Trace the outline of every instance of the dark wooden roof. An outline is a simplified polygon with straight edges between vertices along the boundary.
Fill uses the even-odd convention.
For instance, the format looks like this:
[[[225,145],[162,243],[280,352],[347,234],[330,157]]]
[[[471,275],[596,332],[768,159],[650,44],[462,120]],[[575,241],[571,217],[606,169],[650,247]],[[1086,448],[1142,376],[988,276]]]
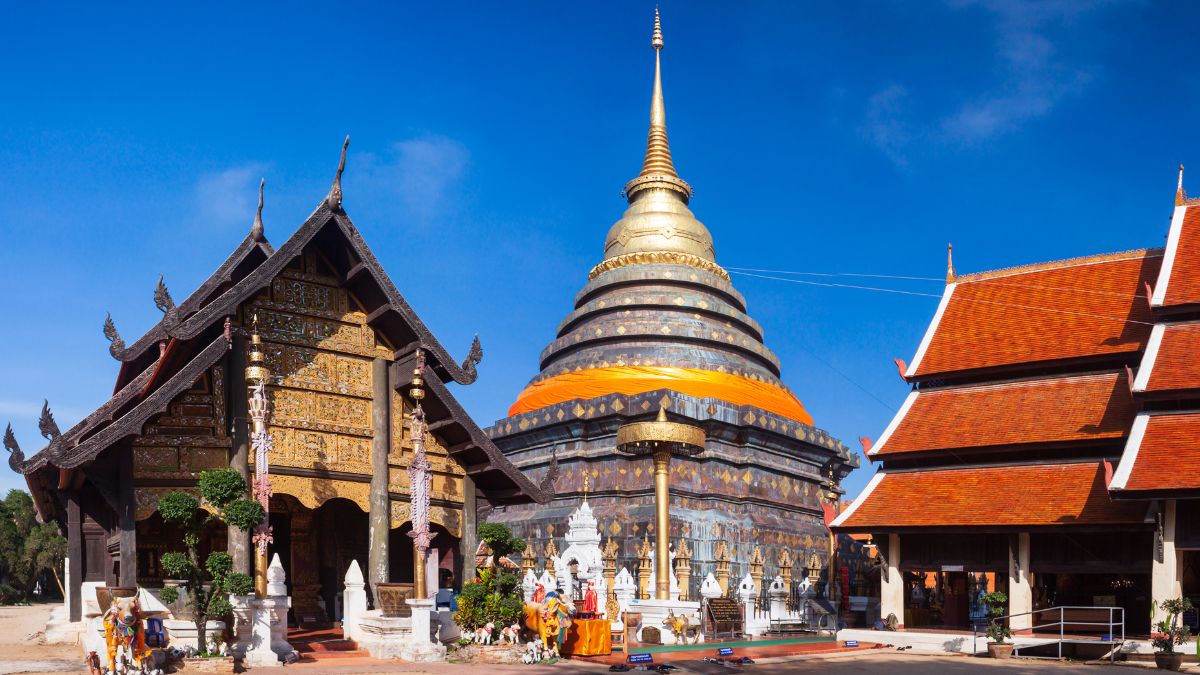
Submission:
[[[546,501],[547,497],[507,460],[454,399],[444,382],[473,383],[483,353],[477,339],[463,363],[456,363],[401,295],[342,208],[324,200],[297,231],[277,250],[251,234],[201,287],[132,346],[113,354],[125,359],[114,396],[85,419],[57,438],[39,453],[25,461],[19,448],[11,449],[10,466],[27,476],[47,466],[67,469],[82,466],[121,438],[139,433],[144,423],[193,383],[204,370],[213,366],[227,347],[228,337],[221,327],[227,317],[234,315],[238,307],[268,285],[313,242],[330,251],[343,244],[345,255],[328,257],[342,283],[357,296],[367,314],[367,323],[394,345],[396,359],[408,358],[419,348],[425,351],[429,370],[438,376],[427,380],[432,396],[425,399],[442,428],[430,427],[440,438],[449,434],[450,454],[465,465],[486,497],[493,502]],[[157,356],[149,348],[166,340],[169,346]],[[213,340],[196,353],[194,344],[197,338]],[[260,251],[267,256],[256,262],[253,251]]]

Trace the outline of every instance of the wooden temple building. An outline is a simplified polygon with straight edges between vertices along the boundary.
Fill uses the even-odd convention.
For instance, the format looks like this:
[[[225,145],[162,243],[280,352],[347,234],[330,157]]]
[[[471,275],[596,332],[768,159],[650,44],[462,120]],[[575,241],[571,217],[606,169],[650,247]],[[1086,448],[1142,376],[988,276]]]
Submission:
[[[670,420],[702,428],[707,440],[701,454],[673,459],[670,466],[670,542],[676,548],[685,540],[691,555],[691,581],[697,586],[716,565],[718,545],[728,548],[734,580],[750,571],[752,555],[774,575],[781,557],[802,566],[815,555],[826,569],[829,545],[824,509],[841,495],[840,481],[859,461],[842,442],[815,426],[812,417],[782,381],[780,360],[764,343],[762,326],[748,314],[746,300],[717,261],[713,236],[689,208],[693,189],[677,173],[667,135],[661,64],[662,34],[657,15],[652,42],[656,57],[648,135],[640,171],[623,189],[629,207],[608,232],[600,262],[591,270],[551,342],[540,354],[538,372],[516,399],[507,416],[486,430],[505,455],[553,497],[549,505],[502,505],[487,514],[488,521],[508,523],[538,554],[550,547],[561,551],[569,517],[586,494],[603,534],[618,550],[618,565],[636,569],[639,553],[655,539],[655,469],[650,456],[630,457],[617,452],[619,427],[653,419],[664,408]]]
[[[1183,192],[1182,171],[1166,247],[1107,254],[959,276],[950,262],[944,296],[911,364],[896,361],[912,391],[881,437],[866,452],[879,469],[856,501],[832,525],[839,532],[871,534],[883,560],[880,615],[894,614],[907,627],[965,627],[984,578],[990,588],[1008,592],[1011,614],[1068,605],[1124,607],[1127,631],[1146,634],[1152,610],[1168,598],[1200,595],[1200,377],[1200,200],[1189,200]],[[1030,626],[1031,615],[1013,619],[1015,627]]]
[[[159,497],[170,490],[194,491],[199,471],[227,466],[251,476],[254,458],[248,451],[245,371],[248,333],[256,317],[271,375],[267,390],[269,406],[272,553],[281,556],[293,602],[293,620],[309,626],[328,622],[351,559],[368,569],[369,588],[382,581],[414,581],[407,465],[412,456],[406,390],[420,349],[427,359],[424,407],[429,431],[426,443],[433,474],[429,517],[436,535],[430,551],[445,580],[462,583],[464,559],[473,561],[477,508],[543,500],[542,491],[513,466],[463,410],[446,385],[474,383],[482,353],[478,340],[462,363],[453,359],[403,298],[343,209],[341,183],[346,147],[333,186],[298,230],[278,249],[267,242],[262,223],[262,197],[251,231],[209,279],[177,305],[161,280],[153,299],[164,317],[144,335],[127,346],[110,318],[103,329],[119,367],[113,396],[72,428],[61,432],[47,406],[39,426],[49,445],[26,459],[10,427],[4,437],[11,468],[25,476],[41,517],[62,525],[69,542],[67,603],[71,622],[80,620],[82,583],[153,586],[162,584],[161,553],[180,548],[180,534],[165,526],[155,507]],[[220,526],[206,532],[204,549],[229,549],[238,570],[249,573],[252,555],[248,535]]]

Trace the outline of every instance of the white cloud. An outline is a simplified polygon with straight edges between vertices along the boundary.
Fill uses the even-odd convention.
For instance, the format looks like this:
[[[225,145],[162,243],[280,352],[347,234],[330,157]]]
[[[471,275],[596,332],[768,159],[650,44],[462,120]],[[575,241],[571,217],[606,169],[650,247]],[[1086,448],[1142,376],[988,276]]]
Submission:
[[[444,136],[431,134],[398,142],[392,145],[387,155],[382,157],[368,155],[362,159],[364,180],[371,190],[377,191],[386,199],[389,194],[394,195],[400,213],[418,225],[432,224],[455,209],[456,196],[462,179],[470,163],[470,152],[461,142]]]
[[[995,26],[995,70],[986,87],[953,103],[948,111],[929,115],[935,121],[921,122],[914,119],[912,109],[917,102],[910,88],[901,83],[894,83],[870,95],[866,101],[860,133],[867,142],[876,147],[898,166],[905,168],[917,140],[924,145],[940,144],[955,147],[970,147],[1019,130],[1024,124],[1050,114],[1063,101],[1082,92],[1095,77],[1096,67],[1090,64],[1073,62],[1062,55],[1055,42],[1062,28],[1121,0],[947,0],[954,9],[982,11]]]
[[[912,131],[907,121],[907,106],[909,99],[909,92],[904,86],[893,84],[869,96],[865,120],[859,131],[866,140],[877,147],[900,167],[908,166],[905,151],[912,137]]]
[[[193,191],[195,204],[195,217],[203,225],[215,228],[241,225],[248,229],[252,223],[257,205],[257,190],[260,179],[264,174],[268,166],[259,162],[229,168],[222,171],[203,174],[199,177]]]

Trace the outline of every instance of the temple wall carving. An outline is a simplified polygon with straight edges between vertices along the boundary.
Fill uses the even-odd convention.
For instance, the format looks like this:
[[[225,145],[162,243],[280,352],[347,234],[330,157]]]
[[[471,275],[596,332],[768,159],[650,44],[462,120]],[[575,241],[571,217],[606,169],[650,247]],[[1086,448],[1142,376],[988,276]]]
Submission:
[[[224,404],[225,394],[223,371],[219,366],[201,376],[193,386],[170,403],[165,412],[152,418],[143,426],[142,433],[133,440],[135,480],[176,479],[195,480],[201,471],[227,466],[230,443],[226,429]],[[144,503],[150,504],[148,495],[139,504],[139,519]],[[154,510],[151,506],[146,515]]]
[[[274,493],[291,495],[307,508],[315,510],[330,499],[339,498],[346,499],[354,503],[365,512],[369,511],[370,483],[363,482],[317,478],[302,476],[272,474],[271,482]]]
[[[442,526],[454,537],[462,537],[462,507],[450,507],[435,505],[430,505],[429,521]],[[390,527],[396,529],[411,521],[410,504],[406,502],[392,501],[390,508]]]

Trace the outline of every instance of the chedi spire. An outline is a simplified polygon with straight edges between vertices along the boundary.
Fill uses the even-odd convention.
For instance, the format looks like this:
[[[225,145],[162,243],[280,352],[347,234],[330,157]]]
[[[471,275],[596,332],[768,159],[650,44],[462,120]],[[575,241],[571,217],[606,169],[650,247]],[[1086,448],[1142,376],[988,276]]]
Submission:
[[[691,187],[684,181],[680,179],[673,163],[666,128],[666,119],[662,82],[661,54],[664,44],[659,12],[656,7],[651,45],[655,52],[655,74],[653,84],[649,129],[645,154],[642,169],[638,176],[628,183],[625,188],[626,195],[631,203],[638,192],[651,188],[665,188],[680,194],[685,202],[690,199],[692,192]]]

